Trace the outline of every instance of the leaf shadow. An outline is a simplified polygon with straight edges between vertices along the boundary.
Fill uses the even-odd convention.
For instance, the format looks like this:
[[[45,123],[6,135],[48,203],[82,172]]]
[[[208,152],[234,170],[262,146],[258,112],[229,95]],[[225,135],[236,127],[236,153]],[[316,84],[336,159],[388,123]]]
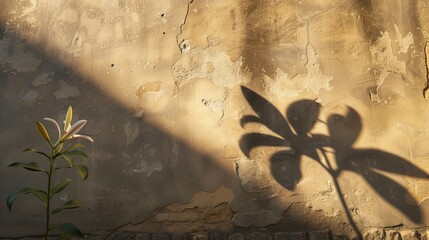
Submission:
[[[406,188],[398,183],[390,177],[385,175],[387,173],[416,178],[428,179],[429,175],[417,166],[394,154],[374,148],[354,148],[353,145],[358,137],[362,127],[362,122],[360,116],[355,109],[348,107],[345,115],[333,114],[328,117],[327,124],[331,141],[331,147],[334,149],[339,173],[346,171],[350,171],[359,175],[377,192],[379,196],[406,216],[415,223],[421,223],[423,219],[421,210],[416,199],[412,197]]]
[[[271,170],[273,175],[282,186],[290,190],[294,190],[301,177],[301,173],[295,174],[288,169],[299,169],[300,162],[299,161],[302,156],[307,156],[315,160],[321,162],[316,151],[317,147],[321,147],[327,144],[328,136],[320,135],[311,135],[310,132],[318,120],[318,116],[321,109],[321,105],[311,100],[303,100],[296,102],[289,107],[286,113],[287,120],[277,108],[264,98],[255,92],[246,87],[242,86],[242,92],[257,116],[251,115],[244,116],[241,120],[242,127],[249,123],[258,123],[263,125],[278,136],[269,135],[261,133],[248,133],[243,136],[240,141],[240,147],[243,153],[248,157],[250,156],[250,151],[257,147],[286,147],[287,149],[278,152],[271,157],[270,161],[272,165]]]
[[[263,147],[281,147],[282,149],[273,154],[270,158],[270,170],[275,180],[286,189],[293,191],[302,177],[301,158],[306,156],[315,161],[331,175],[339,198],[349,222],[360,239],[362,236],[348,208],[338,181],[344,171],[349,171],[358,175],[385,201],[415,223],[421,223],[423,219],[421,210],[416,200],[411,195],[406,188],[390,177],[391,174],[416,178],[428,179],[429,175],[417,166],[394,154],[374,148],[361,149],[352,147],[362,131],[362,123],[361,118],[357,111],[348,105],[346,115],[334,114],[328,116],[326,124],[329,134],[325,135],[312,133],[313,126],[319,121],[319,117],[322,106],[318,103],[307,99],[295,101],[288,106],[284,115],[272,104],[259,94],[246,87],[242,86],[242,93],[255,114],[244,116],[241,120],[241,125],[244,129],[249,122],[262,125],[273,132],[273,135],[253,132],[244,134],[240,140],[240,147],[243,153],[248,157],[253,149]],[[327,154],[327,148],[333,150],[335,157],[328,158]]]

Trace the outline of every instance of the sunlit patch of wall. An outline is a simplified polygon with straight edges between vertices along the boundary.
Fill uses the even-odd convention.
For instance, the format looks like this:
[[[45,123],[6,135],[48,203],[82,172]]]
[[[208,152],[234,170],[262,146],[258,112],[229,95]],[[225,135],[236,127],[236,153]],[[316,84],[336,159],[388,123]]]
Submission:
[[[359,129],[357,136],[344,136],[351,143],[343,148],[354,153],[372,148],[371,153],[393,156],[412,170],[427,170],[427,106],[422,94],[425,83],[424,45],[427,38],[424,21],[429,8],[423,1],[417,1],[418,9],[406,1],[374,1],[370,0],[328,1],[236,1],[193,0],[189,1],[122,0],[118,1],[69,1],[21,0],[5,3],[1,13],[2,25],[0,56],[8,78],[7,88],[19,91],[2,93],[6,104],[19,97],[28,109],[50,100],[73,103],[81,99],[88,101],[87,113],[96,114],[95,106],[103,106],[108,119],[95,125],[93,132],[107,151],[100,150],[93,154],[99,161],[94,166],[107,172],[113,177],[102,180],[120,190],[127,200],[144,198],[148,206],[137,205],[145,211],[130,214],[133,221],[139,219],[146,228],[151,220],[143,221],[147,215],[159,220],[151,211],[164,214],[174,202],[189,202],[196,191],[216,191],[226,175],[234,196],[223,201],[229,219],[227,227],[282,227],[291,225],[291,218],[299,216],[300,225],[313,229],[348,225],[336,230],[351,233],[347,210],[359,228],[404,224],[411,227],[423,227],[428,195],[427,180],[409,172],[387,172],[393,190],[398,190],[396,202],[372,184],[366,168],[344,171],[338,181],[349,209],[341,209],[336,188],[330,174],[317,163],[314,155],[303,154],[299,166],[281,166],[297,170],[290,175],[296,182],[279,182],[270,158],[281,150],[271,146],[252,149],[247,156],[239,144],[243,136],[252,132],[273,135],[272,128],[256,123],[240,124],[245,115],[259,116],[264,109],[255,110],[256,105],[270,106],[281,114],[262,116],[290,127],[294,120],[286,112],[303,98],[321,106],[319,118],[307,136],[299,135],[299,126],[292,127],[290,137],[308,139],[315,134],[342,139],[339,129],[332,132],[334,120],[361,119],[359,123],[351,122],[350,129]],[[141,188],[138,176],[145,176],[148,185],[159,183],[161,174],[167,180],[165,198],[154,196],[154,188],[133,192],[125,187],[128,183],[135,189]],[[103,196],[98,210],[119,209],[120,196],[113,200]],[[337,148],[324,146],[328,150],[327,157],[334,167],[339,167]],[[261,96],[261,102],[247,99],[243,85]],[[112,162],[119,158],[120,174],[104,166],[102,162]],[[109,140],[101,126],[123,142],[120,146]],[[28,77],[28,82],[13,84],[12,79],[18,74],[19,78]],[[114,116],[107,114],[110,107],[124,116]],[[14,139],[11,133],[5,133],[5,139]],[[87,93],[102,96],[98,101]],[[104,185],[102,196],[110,191]],[[97,174],[93,183],[104,177]],[[407,196],[398,185],[408,189]],[[200,209],[188,216],[198,216]],[[129,205],[124,211],[133,212]],[[38,116],[33,109],[30,116]],[[416,213],[407,215],[406,209]],[[186,210],[178,207],[176,213]],[[5,110],[12,112],[13,106]]]
[[[209,149],[214,155],[224,148],[222,142],[229,140],[220,131],[216,131],[224,114],[225,94],[214,96],[202,94],[185,99],[178,94],[175,77],[171,66],[182,57],[176,37],[181,31],[188,9],[187,1],[176,2],[162,1],[115,1],[105,4],[101,2],[85,1],[76,2],[22,1],[22,4],[10,4],[11,17],[6,20],[9,29],[33,44],[40,44],[44,53],[55,55],[85,76],[107,94],[138,116],[143,116],[153,124],[192,144],[195,148],[211,145]],[[229,57],[220,55],[214,62],[218,77],[227,77],[231,72],[220,73],[219,69],[224,61],[229,61]],[[182,124],[175,119],[189,117],[188,107],[201,112],[199,120],[186,121]],[[207,132],[205,139],[199,134],[186,138],[194,124],[200,124],[201,130]],[[233,80],[227,85],[231,87],[239,81]],[[180,68],[184,64],[180,62],[174,65]],[[35,68],[38,63],[28,63]],[[78,95],[76,88],[71,94]],[[210,63],[204,61],[204,67]],[[220,137],[223,141],[214,141]],[[190,67],[187,62],[184,67]],[[190,78],[197,77],[191,74]],[[74,87],[63,85],[67,88]],[[216,144],[219,148],[213,148]]]

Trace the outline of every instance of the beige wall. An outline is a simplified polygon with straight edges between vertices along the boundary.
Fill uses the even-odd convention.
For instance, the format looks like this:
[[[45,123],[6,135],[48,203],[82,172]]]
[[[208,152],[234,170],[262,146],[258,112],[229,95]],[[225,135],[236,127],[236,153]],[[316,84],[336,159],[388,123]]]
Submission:
[[[72,0],[18,0],[1,2],[0,65],[0,157],[3,167],[16,160],[31,159],[20,151],[29,146],[43,147],[42,143],[34,143],[38,137],[33,122],[44,117],[63,118],[67,106],[72,105],[78,118],[88,119],[86,133],[95,138],[95,144],[88,145],[90,178],[83,184],[75,177],[74,185],[57,201],[78,198],[93,210],[64,213],[61,217],[74,220],[86,233],[122,227],[134,231],[230,231],[250,227],[272,230],[298,230],[331,229],[351,236],[359,230],[404,224],[404,229],[427,226],[429,189],[427,178],[429,149],[427,145],[429,108],[423,94],[427,79],[425,52],[429,6],[424,0],[325,0],[265,0],[246,1],[182,0]],[[15,209],[9,214],[6,207],[0,208],[0,236],[20,236],[40,233],[43,225],[42,206],[29,198],[23,197],[17,200]],[[20,186],[41,183],[44,179],[17,170],[0,167],[0,199]]]

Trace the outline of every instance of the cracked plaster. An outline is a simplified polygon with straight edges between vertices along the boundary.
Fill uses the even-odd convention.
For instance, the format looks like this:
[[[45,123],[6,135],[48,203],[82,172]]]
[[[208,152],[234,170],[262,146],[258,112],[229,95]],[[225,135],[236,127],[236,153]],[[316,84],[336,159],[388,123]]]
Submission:
[[[1,16],[3,24],[0,46],[1,76],[0,120],[7,125],[0,132],[0,144],[6,162],[22,157],[16,153],[36,137],[28,124],[62,110],[64,106],[73,105],[81,117],[88,119],[88,133],[97,140],[90,149],[90,178],[85,184],[79,183],[67,192],[67,197],[77,196],[93,208],[93,216],[84,219],[71,213],[66,216],[81,221],[85,231],[107,230],[132,222],[126,229],[176,231],[192,221],[196,227],[188,231],[209,230],[232,230],[236,227],[253,227],[315,230],[325,228],[350,236],[354,234],[338,198],[338,192],[328,174],[308,156],[302,157],[299,167],[302,176],[293,191],[278,183],[271,173],[271,156],[280,150],[272,146],[255,148],[246,159],[238,144],[242,135],[251,132],[270,134],[272,129],[252,123],[242,128],[239,120],[244,116],[257,114],[243,96],[240,85],[245,85],[259,93],[276,108],[288,122],[285,109],[297,100],[312,99],[322,106],[319,122],[310,134],[328,134],[327,124],[331,116],[346,116],[345,105],[356,109],[363,123],[352,148],[357,149],[371,148],[390,153],[429,172],[428,151],[426,144],[428,111],[422,93],[427,80],[424,65],[424,47],[428,39],[426,22],[429,10],[427,2],[420,0],[414,5],[404,0],[384,1],[234,1],[193,0],[169,1],[75,1],[21,0],[5,4]],[[407,194],[395,195],[397,201],[404,204],[396,207],[388,203],[356,173],[341,173],[339,181],[352,218],[361,230],[401,224],[409,228],[427,226],[427,220],[416,222],[400,209],[417,209],[423,220],[429,216],[427,179],[413,177],[412,173],[384,174],[408,190]],[[8,213],[0,211],[0,236],[32,235],[43,220],[39,217],[24,220]],[[12,187],[1,181],[1,194],[12,191]],[[0,169],[6,180],[15,176],[7,169]],[[331,152],[326,161],[335,162],[335,153]],[[204,223],[202,215],[214,221]],[[215,222],[216,215],[223,221]],[[26,184],[21,178],[17,184]]]

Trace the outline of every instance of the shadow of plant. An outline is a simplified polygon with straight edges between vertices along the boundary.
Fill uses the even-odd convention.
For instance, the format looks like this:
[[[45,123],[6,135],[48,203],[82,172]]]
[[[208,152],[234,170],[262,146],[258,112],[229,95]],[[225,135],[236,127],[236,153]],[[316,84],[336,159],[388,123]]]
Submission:
[[[345,211],[347,218],[358,238],[362,240],[362,235],[352,217],[348,208],[338,181],[339,178],[344,171],[350,171],[359,175],[386,201],[405,215],[414,222],[421,223],[422,219],[422,214],[417,202],[408,192],[406,188],[379,172],[398,174],[418,178],[428,179],[429,175],[421,169],[402,158],[393,154],[373,148],[363,149],[352,148],[361,131],[362,122],[358,113],[352,108],[348,106],[346,115],[333,114],[329,116],[326,124],[329,132],[329,136],[310,133],[314,126],[318,121],[321,105],[311,100],[301,100],[291,103],[286,111],[286,118],[269,101],[250,89],[242,86],[242,93],[256,114],[243,116],[240,124],[244,128],[247,123],[257,123],[265,126],[278,136],[260,133],[247,133],[240,139],[240,147],[245,156],[250,157],[250,151],[257,147],[282,147],[287,150],[281,150],[271,156],[270,161],[272,174],[278,183],[288,190],[294,190],[301,177],[301,170],[300,164],[302,156],[306,156],[320,164],[331,176],[339,199]],[[334,157],[328,159],[327,148],[334,149]],[[403,196],[408,196],[407,202]],[[335,165],[330,163],[335,161]]]

